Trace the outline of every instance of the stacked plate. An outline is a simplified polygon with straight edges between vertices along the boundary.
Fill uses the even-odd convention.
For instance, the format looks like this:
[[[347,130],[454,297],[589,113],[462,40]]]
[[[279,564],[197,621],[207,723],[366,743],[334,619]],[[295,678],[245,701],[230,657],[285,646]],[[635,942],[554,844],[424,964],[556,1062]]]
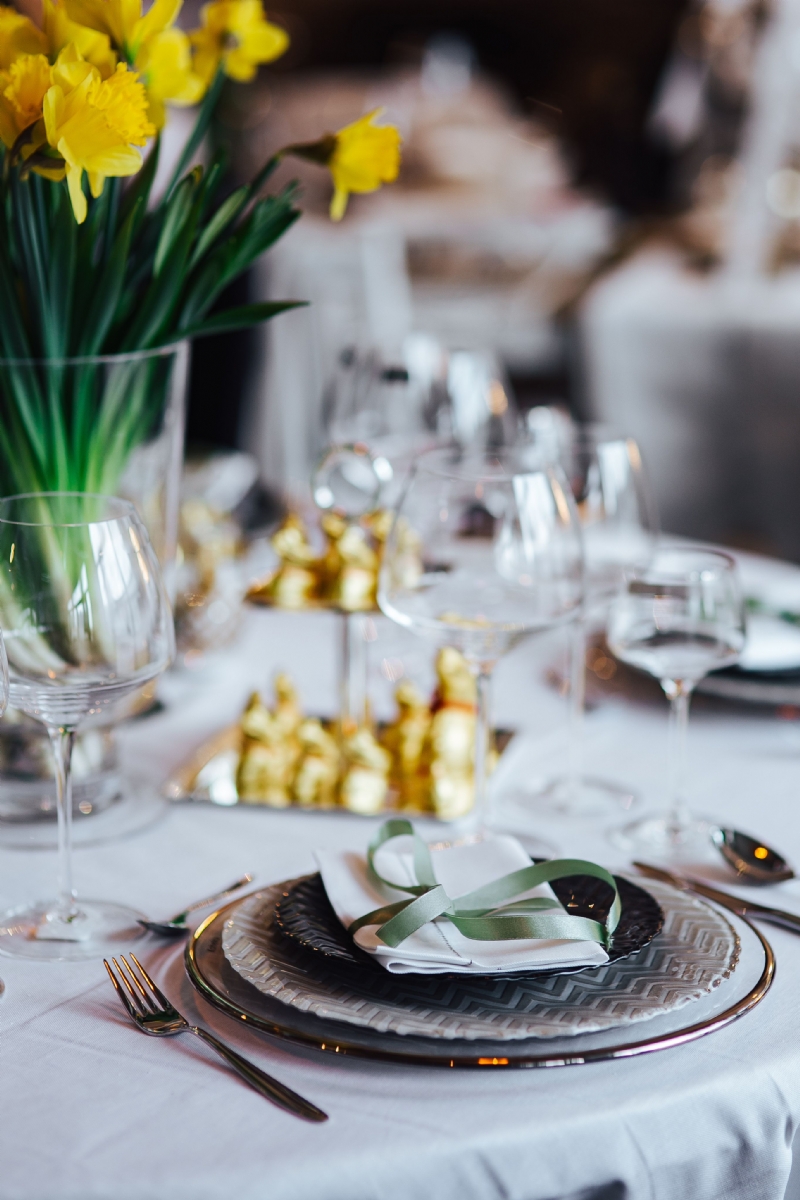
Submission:
[[[627,878],[617,878],[623,913],[609,952],[609,961],[601,967],[492,976],[390,974],[357,947],[334,915],[318,874],[266,888],[212,916],[196,932],[187,950],[187,967],[193,983],[215,1006],[267,1032],[326,1051],[410,1062],[445,1065],[549,1066],[628,1056],[688,1041],[725,1025],[757,1004],[772,982],[773,962],[769,944],[746,922],[687,893],[654,883],[646,890]],[[613,894],[607,884],[576,876],[551,885],[568,912],[600,919]]]

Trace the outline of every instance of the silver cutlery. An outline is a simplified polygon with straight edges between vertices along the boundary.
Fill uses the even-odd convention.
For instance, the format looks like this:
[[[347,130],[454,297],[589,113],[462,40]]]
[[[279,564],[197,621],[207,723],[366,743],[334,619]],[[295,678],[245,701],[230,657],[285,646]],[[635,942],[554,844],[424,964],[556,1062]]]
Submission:
[[[320,1122],[329,1119],[326,1113],[266,1073],[202,1028],[192,1025],[178,1012],[153,981],[135,955],[130,953],[135,970],[122,955],[120,964],[113,958],[113,969],[107,960],[103,960],[112,983],[126,1010],[134,1022],[144,1033],[154,1036],[171,1036],[187,1032],[191,1033],[213,1048],[250,1086],[281,1108],[309,1120]]]
[[[189,933],[187,918],[191,913],[203,908],[208,907],[250,883],[253,878],[250,874],[245,874],[242,878],[220,891],[192,904],[168,920],[161,922],[139,919],[138,923],[147,930],[162,937],[182,937]]]
[[[756,839],[739,831],[728,828],[713,829],[711,835],[712,841],[725,859],[733,868],[742,881],[759,885],[764,885],[786,881],[796,877],[793,869],[782,856]]]
[[[738,915],[762,920],[800,934],[800,916],[784,910],[762,905],[749,900],[744,900],[696,880],[676,875],[662,868],[634,860],[633,864],[642,874],[669,884],[678,889],[698,894],[717,903]]]

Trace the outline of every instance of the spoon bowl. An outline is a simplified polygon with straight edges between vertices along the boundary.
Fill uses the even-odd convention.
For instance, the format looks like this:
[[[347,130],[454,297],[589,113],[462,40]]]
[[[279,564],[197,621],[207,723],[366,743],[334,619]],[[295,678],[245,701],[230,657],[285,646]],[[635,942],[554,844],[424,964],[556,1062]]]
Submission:
[[[719,828],[712,831],[712,840],[722,856],[735,871],[741,882],[759,886],[787,881],[795,877],[795,872],[785,859],[779,854],[759,841],[740,831],[728,828]]]

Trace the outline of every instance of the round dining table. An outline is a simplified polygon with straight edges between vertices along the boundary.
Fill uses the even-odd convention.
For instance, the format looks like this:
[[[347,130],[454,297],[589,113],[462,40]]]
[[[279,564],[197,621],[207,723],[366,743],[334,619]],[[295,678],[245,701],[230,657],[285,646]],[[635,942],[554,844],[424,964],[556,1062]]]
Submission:
[[[800,1115],[800,936],[764,926],[778,963],[774,983],[760,1005],[729,1025],[691,1043],[631,1058],[546,1069],[448,1068],[373,1061],[300,1047],[243,1026],[199,997],[184,970],[184,942],[142,938],[133,949],[176,1007],[328,1113],[328,1122],[313,1125],[268,1103],[195,1039],[144,1037],[125,1014],[100,961],[65,963],[0,959],[0,1200],[682,1200],[773,1200],[800,1195],[800,1163],[793,1169],[795,1131]],[[313,871],[315,848],[363,852],[380,821],[346,812],[165,802],[155,820],[125,837],[89,839],[75,850],[78,892],[128,903],[152,917],[162,918],[249,871],[262,886]],[[277,669],[291,673],[306,712],[333,714],[337,707],[340,630],[336,614],[247,610],[235,641],[174,671],[162,683],[163,708],[120,729],[120,752],[127,771],[155,790],[211,735],[237,718],[253,689],[268,694]],[[516,731],[492,780],[491,822],[558,852],[631,871],[630,862],[607,834],[630,817],[620,809],[582,817],[557,814],[535,798],[539,781],[566,762],[567,703],[555,685],[566,635],[556,630],[525,642],[498,665],[494,697],[496,725]],[[690,724],[690,803],[696,811],[757,836],[800,865],[800,708],[732,704],[699,696]],[[645,694],[609,690],[592,698],[585,722],[585,769],[632,790],[641,813],[665,804],[667,707],[655,686]],[[0,903],[6,908],[47,894],[54,888],[55,852],[4,844],[0,850]],[[396,631],[376,617],[370,649],[378,714],[388,705],[403,653]],[[800,913],[800,881],[760,889],[757,899]],[[800,569],[770,564],[785,589],[796,588],[800,612]],[[735,892],[736,880],[721,861],[710,877]],[[442,837],[442,824],[418,822],[425,837]],[[433,652],[421,642],[407,648],[410,656]]]

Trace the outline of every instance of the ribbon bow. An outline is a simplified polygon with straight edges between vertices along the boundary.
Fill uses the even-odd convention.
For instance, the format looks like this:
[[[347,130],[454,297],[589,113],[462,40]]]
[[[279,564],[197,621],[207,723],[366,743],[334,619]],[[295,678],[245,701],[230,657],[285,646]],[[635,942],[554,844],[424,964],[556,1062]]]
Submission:
[[[382,889],[389,888],[410,893],[410,897],[374,910],[353,921],[348,928],[351,934],[364,926],[379,925],[378,936],[388,947],[395,948],[425,924],[442,915],[446,916],[465,937],[475,940],[533,939],[595,941],[606,948],[620,918],[621,904],[614,877],[599,865],[579,859],[556,859],[516,870],[453,900],[436,880],[428,847],[407,819],[392,819],[382,825],[369,845],[367,859],[370,877]],[[606,882],[614,890],[614,900],[604,922],[567,913],[557,900],[546,897],[513,900],[517,896],[541,884],[574,875],[588,875]],[[374,859],[378,849],[394,838],[405,835],[413,837],[416,885],[403,885],[383,878],[375,868]]]

